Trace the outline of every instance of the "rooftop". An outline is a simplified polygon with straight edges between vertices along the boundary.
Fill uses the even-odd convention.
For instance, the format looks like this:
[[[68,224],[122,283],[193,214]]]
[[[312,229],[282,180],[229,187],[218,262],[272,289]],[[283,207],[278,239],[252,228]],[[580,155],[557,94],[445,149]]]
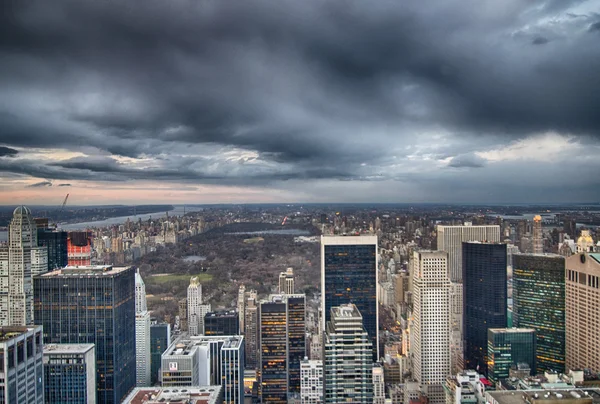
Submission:
[[[361,314],[357,308],[354,304],[351,303],[331,308],[332,313],[335,317],[350,318],[362,318]]]
[[[95,344],[48,344],[43,346],[43,354],[46,355],[69,354],[82,353],[86,353],[94,348]]]
[[[518,333],[535,332],[535,330],[531,328],[519,328],[513,327],[511,328],[490,328],[489,327],[488,332],[495,333]]]
[[[239,349],[243,341],[243,336],[232,336],[226,338],[222,347],[224,349]]]
[[[168,403],[173,404],[216,404],[222,402],[221,395],[221,386],[207,386],[203,387],[162,388],[135,388],[125,399],[122,404],[164,404]]]
[[[131,268],[132,267],[114,267],[111,265],[92,265],[88,266],[70,266],[40,275],[40,277],[45,278],[63,276],[69,276],[78,277],[83,275],[94,276],[108,276],[118,274]]]
[[[28,327],[24,326],[5,326],[0,328],[0,342],[8,341],[21,335],[29,331],[33,331],[35,328],[35,326]]]
[[[550,390],[529,390],[523,391],[519,390],[513,391],[508,390],[490,391],[486,392],[493,400],[499,404],[534,404],[539,401],[545,403],[549,401],[557,402],[564,401],[564,404],[571,403],[579,403],[600,404],[600,389],[578,389]]]
[[[218,317],[216,318],[234,317],[238,317],[238,313],[234,310],[225,310],[223,311],[217,311],[206,313],[205,318],[213,318]]]

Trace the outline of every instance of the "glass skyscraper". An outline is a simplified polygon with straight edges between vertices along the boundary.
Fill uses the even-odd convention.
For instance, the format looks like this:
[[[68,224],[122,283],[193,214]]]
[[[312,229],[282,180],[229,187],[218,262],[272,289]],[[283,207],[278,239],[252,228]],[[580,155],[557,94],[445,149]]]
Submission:
[[[50,271],[67,266],[68,262],[67,237],[67,232],[45,228],[37,228],[38,244],[40,246],[46,246],[48,251],[48,268]]]
[[[476,369],[481,373],[485,374],[487,370],[487,356],[488,328],[505,328],[507,323],[507,256],[505,244],[473,242],[464,242],[462,251],[463,263],[463,316],[464,322],[463,330],[465,369]]]
[[[260,402],[264,403],[283,404],[287,403],[287,372],[288,368],[287,347],[287,334],[286,303],[282,300],[278,301],[271,301],[261,302],[260,307],[260,319],[259,332],[260,338],[259,361],[259,390]]]
[[[204,316],[204,335],[209,336],[227,336],[240,335],[240,329],[239,314],[233,310],[232,311],[210,312]]]
[[[489,379],[495,383],[502,379],[509,378],[509,371],[513,365],[525,363],[533,370],[536,368],[536,362],[535,351],[536,343],[535,330],[522,328],[492,328],[488,330],[488,356],[489,360],[488,375]]]
[[[377,273],[377,236],[321,236],[321,265],[322,309],[323,317],[321,327],[324,332],[326,322],[331,320],[330,315],[331,308],[351,303],[356,305],[363,317],[365,328],[372,342],[373,360],[377,360],[379,356],[378,333]]]
[[[134,271],[133,267],[88,266],[86,267],[69,267],[44,274],[34,279],[34,306],[36,323],[43,325],[44,344],[55,344],[94,343],[96,348],[97,394],[97,403],[114,404],[119,403],[135,387],[136,377],[135,323],[135,296]]]
[[[161,357],[170,344],[170,324],[166,323],[155,323],[150,325],[151,357],[151,384],[154,385],[158,379],[158,374],[161,364]]]
[[[93,344],[51,344],[44,346],[43,358],[44,368],[44,394],[46,403],[96,404],[96,371],[95,348]]]
[[[540,374],[546,371],[553,371],[564,374],[565,368],[565,258],[559,255],[549,254],[544,255],[522,254],[515,254],[513,258],[513,326],[523,328],[532,328],[536,330],[537,346],[536,345],[537,373]]]

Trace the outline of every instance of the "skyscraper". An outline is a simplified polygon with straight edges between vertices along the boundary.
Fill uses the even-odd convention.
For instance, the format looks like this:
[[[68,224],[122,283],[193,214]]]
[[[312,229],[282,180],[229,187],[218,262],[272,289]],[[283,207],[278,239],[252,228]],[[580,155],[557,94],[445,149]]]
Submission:
[[[543,237],[542,226],[542,219],[540,215],[536,215],[533,219],[533,239],[532,237],[533,245],[533,254],[542,254],[544,251]]]
[[[31,247],[31,271],[32,277],[45,273],[49,270],[48,259],[48,251],[46,247],[42,246],[36,247]]]
[[[238,293],[237,306],[238,310],[239,322],[240,331],[243,335],[245,328],[245,318],[246,296],[246,290],[245,285],[239,285]]]
[[[301,404],[319,404],[323,403],[323,362],[320,360],[309,360],[306,358],[301,361]]]
[[[450,374],[450,283],[447,269],[448,253],[441,251],[416,251],[413,255],[413,324],[411,328],[411,348],[414,370],[413,374],[421,389],[429,398],[429,402],[433,404],[444,404],[445,396],[442,385]]]
[[[294,275],[293,268],[287,268],[286,272],[281,272],[279,276],[279,294],[293,294],[295,289],[294,280]]]
[[[220,352],[221,374],[221,379],[225,404],[244,404],[244,359],[245,355],[244,350],[244,336],[230,336],[225,339]]]
[[[151,337],[150,332],[150,315],[147,309],[147,304],[145,286],[138,268],[135,274],[135,305],[136,313],[135,315],[136,331],[135,335],[136,339],[136,387],[143,387],[150,386],[151,382],[151,354],[150,350],[151,345],[150,341]]]
[[[537,343],[536,344],[537,374],[541,374],[546,371],[565,372],[565,260],[563,256],[553,254],[541,255],[515,254],[513,258],[513,326],[519,328],[531,328],[536,330]]]
[[[38,241],[38,245],[46,247],[48,252],[48,264],[49,270],[52,270],[64,267],[68,265],[67,238],[67,232],[53,229],[43,228],[38,228],[37,231]]]
[[[332,307],[325,332],[324,349],[324,403],[338,404],[343,402],[360,403],[373,403],[373,365],[371,340],[363,324],[363,317],[355,304],[348,304],[337,307]]]
[[[379,319],[377,290],[378,280],[377,236],[321,236],[321,280],[322,296],[321,300],[323,317],[321,327],[324,331],[326,322],[330,320],[331,307],[335,307],[351,303],[355,304],[363,317],[365,327],[371,339],[373,352],[373,360],[379,359],[378,332]]]
[[[600,372],[600,322],[598,317],[600,304],[600,254],[594,253],[580,253],[566,258],[566,328],[566,370],[589,369],[594,372]]]
[[[535,334],[535,330],[523,328],[490,328],[488,331],[488,351],[487,355],[489,362],[488,375],[490,380],[496,383],[502,379],[508,378],[511,366],[523,363],[527,364],[534,372],[536,367],[535,348],[536,341]]]
[[[504,328],[507,324],[507,267],[506,244],[471,242],[464,242],[463,247],[463,314],[464,318],[463,327],[465,369],[477,369],[481,373],[485,374],[487,369],[487,360],[488,328]]]
[[[248,294],[245,310],[245,322],[244,320],[245,328],[244,333],[246,344],[245,355],[246,353],[246,369],[257,369],[257,352],[259,339],[258,334],[259,329],[258,324],[258,315],[257,296],[256,291],[250,291]]]
[[[96,372],[95,368],[96,362],[95,348],[94,344],[52,344],[44,346],[43,358],[44,372],[44,394],[46,403],[96,404]]]
[[[91,240],[89,232],[78,231],[73,232],[68,232],[67,244],[68,266],[87,266],[91,265]]]
[[[189,333],[191,336],[204,334],[204,316],[212,310],[210,304],[203,304],[202,291],[202,287],[197,277],[192,277],[187,292],[187,305],[188,327]]]
[[[170,324],[166,323],[151,323],[150,329],[151,355],[151,385],[154,385],[158,379],[158,374],[161,364],[161,356],[166,350],[171,343]]]
[[[87,267],[68,267],[44,274],[34,279],[35,311],[36,322],[43,326],[44,342],[50,344],[94,343],[96,347],[97,403],[119,403],[135,385],[136,380],[135,319],[135,273],[132,267],[89,266]]]
[[[43,376],[43,358],[42,331],[40,326],[25,327],[21,326],[8,326],[0,328],[0,375],[0,403],[25,403],[44,404]]]
[[[5,321],[2,325],[23,326],[33,324],[33,298],[31,258],[33,249],[38,247],[37,240],[37,228],[30,211],[27,207],[19,206],[14,210],[8,233],[8,273],[4,275],[7,281],[0,284],[6,297],[2,301],[1,310],[6,312],[0,318]]]
[[[209,336],[240,335],[239,316],[237,312],[233,310],[228,311],[208,312],[204,318],[204,335]]]
[[[496,225],[473,226],[469,223],[463,226],[453,226],[437,225],[437,251],[446,251],[448,254],[448,269],[451,282],[462,282],[462,243],[469,241],[492,242],[496,243],[500,241],[500,226]]]

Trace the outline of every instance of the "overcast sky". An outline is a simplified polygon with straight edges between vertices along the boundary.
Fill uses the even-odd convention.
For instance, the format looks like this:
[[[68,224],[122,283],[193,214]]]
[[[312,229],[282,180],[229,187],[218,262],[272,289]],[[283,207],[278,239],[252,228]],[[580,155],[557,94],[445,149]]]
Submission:
[[[400,1],[304,0],[205,1],[201,0],[105,0],[41,1],[5,1],[0,23],[0,204],[60,204],[67,192],[73,204],[121,203],[308,202],[465,202],[484,203],[600,201],[600,1],[546,0],[404,0]]]

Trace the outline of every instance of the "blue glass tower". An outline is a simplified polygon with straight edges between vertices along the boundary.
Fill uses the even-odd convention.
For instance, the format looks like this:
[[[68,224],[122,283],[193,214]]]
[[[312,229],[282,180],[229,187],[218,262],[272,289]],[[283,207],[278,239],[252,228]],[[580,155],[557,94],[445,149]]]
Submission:
[[[154,385],[158,379],[158,374],[161,364],[161,357],[170,344],[170,324],[166,323],[157,323],[155,324],[151,324],[150,328],[151,350],[151,384]]]
[[[351,303],[355,305],[363,316],[364,326],[372,342],[373,352],[373,360],[377,360],[379,356],[378,331],[377,274],[377,236],[322,236],[321,241],[322,312],[322,330],[324,331],[326,322],[331,320],[330,315],[331,308]]]
[[[50,271],[67,266],[68,262],[67,237],[67,232],[45,228],[37,228],[38,242],[38,246],[46,246],[48,251],[48,268]]]
[[[135,292],[133,267],[92,266],[88,267],[69,267],[44,274],[34,278],[34,314],[35,322],[43,326],[44,344],[75,344],[92,343],[96,345],[97,403],[118,404],[135,386],[136,359],[135,342]]]

